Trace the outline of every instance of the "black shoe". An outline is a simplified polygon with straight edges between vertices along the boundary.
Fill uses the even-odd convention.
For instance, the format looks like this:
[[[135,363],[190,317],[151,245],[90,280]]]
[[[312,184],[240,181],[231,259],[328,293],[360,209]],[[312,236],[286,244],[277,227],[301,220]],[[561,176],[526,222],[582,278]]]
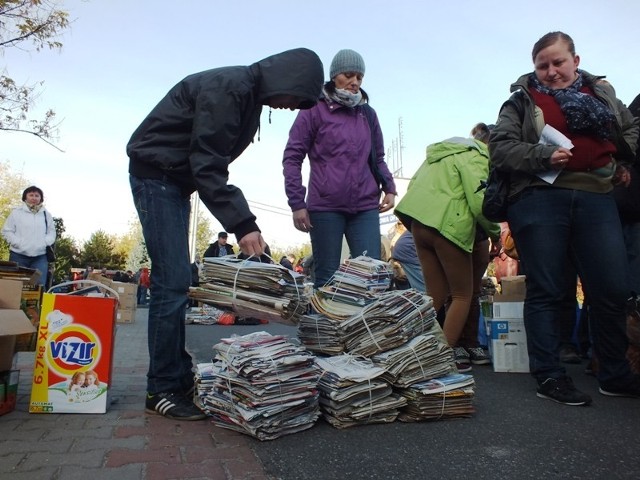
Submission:
[[[561,362],[569,364],[580,364],[582,360],[579,355],[576,348],[572,345],[565,345],[560,348],[559,354],[559,358]]]
[[[556,378],[548,378],[538,384],[537,396],[541,398],[549,399],[562,404],[574,406],[585,406],[591,404],[592,400],[590,396],[576,389],[570,377],[566,376]]]
[[[600,393],[607,396],[640,398],[640,376],[636,375],[631,377],[625,381],[615,381],[602,383],[599,388]]]
[[[176,393],[169,392],[167,393],[160,393],[153,395],[147,394],[145,405],[145,412],[153,414],[159,414],[171,419],[182,420],[201,420],[207,417],[205,413],[193,403],[193,401],[183,395]]]

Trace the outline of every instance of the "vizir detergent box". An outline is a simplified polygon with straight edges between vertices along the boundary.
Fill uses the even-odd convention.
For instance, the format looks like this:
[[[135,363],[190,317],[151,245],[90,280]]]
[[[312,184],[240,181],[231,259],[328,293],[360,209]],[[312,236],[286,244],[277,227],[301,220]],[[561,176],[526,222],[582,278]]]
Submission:
[[[112,377],[113,352],[115,332],[115,319],[117,303],[116,298],[67,295],[44,293],[36,349],[36,355],[29,413],[106,413],[108,405],[108,392]]]

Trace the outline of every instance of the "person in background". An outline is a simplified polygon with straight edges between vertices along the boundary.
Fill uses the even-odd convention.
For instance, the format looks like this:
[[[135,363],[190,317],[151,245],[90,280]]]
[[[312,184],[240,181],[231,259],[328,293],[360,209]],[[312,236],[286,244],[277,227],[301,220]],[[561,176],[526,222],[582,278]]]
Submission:
[[[409,283],[410,287],[424,293],[426,289],[424,278],[412,234],[409,230],[405,230],[394,243],[392,251],[392,259],[399,263],[406,276]]]
[[[294,270],[294,266],[295,258],[292,254],[288,254],[288,255],[282,257],[279,262],[280,265],[290,270]]]
[[[19,266],[38,270],[40,274],[37,284],[44,287],[47,281],[49,269],[46,251],[46,247],[54,244],[56,237],[55,223],[52,216],[43,205],[44,199],[43,191],[36,186],[31,186],[22,191],[22,205],[11,210],[2,228],[2,234],[10,246],[9,261],[16,262]]]
[[[150,287],[150,273],[148,267],[141,267],[139,271],[138,285],[137,296],[137,304],[140,306],[145,306],[148,304],[147,299],[148,291]]]
[[[291,128],[283,159],[283,170],[288,203],[293,213],[293,224],[296,229],[310,234],[314,263],[314,284],[316,288],[326,284],[340,266],[343,235],[353,257],[366,253],[370,258],[381,259],[379,214],[394,208],[396,189],[391,173],[384,160],[384,149],[382,133],[375,111],[368,105],[368,96],[361,87],[365,71],[363,56],[352,50],[346,49],[338,52],[332,60],[328,82],[324,86],[321,99],[314,108],[300,112]],[[310,170],[308,190],[302,184],[302,166],[305,156],[309,156]],[[381,201],[381,182],[384,195]]]
[[[499,225],[492,224],[492,232],[494,241],[490,241],[490,236],[480,224],[476,226],[475,238],[472,253],[472,276],[473,284],[472,297],[468,315],[454,351],[459,372],[463,373],[471,370],[471,365],[483,365],[491,363],[491,359],[487,351],[480,345],[478,336],[480,316],[480,297],[482,289],[482,280],[493,252],[495,257],[500,250],[499,233]],[[490,133],[494,126],[480,122],[472,128],[471,137],[488,145]]]
[[[194,383],[193,360],[185,347],[185,316],[191,276],[188,238],[191,194],[197,191],[201,200],[226,230],[235,235],[242,251],[249,255],[262,255],[266,244],[241,189],[228,184],[229,166],[253,140],[258,129],[263,105],[278,109],[306,109],[315,105],[322,89],[323,67],[318,55],[307,48],[296,48],[267,57],[251,65],[223,67],[189,75],[174,86],[147,116],[133,134],[127,146],[131,189],[153,270],[148,322],[148,344],[150,361],[147,376],[146,412],[181,420],[200,420],[207,417],[192,401]]]
[[[623,233],[629,265],[629,283],[631,291],[640,294],[640,167],[640,138],[636,143],[635,163],[627,165],[628,175],[625,180],[614,187],[614,195],[622,224]],[[640,122],[640,94],[629,104],[629,112]]]
[[[432,296],[434,309],[440,312],[450,296],[451,300],[444,317],[443,331],[448,343],[456,352],[456,362],[458,369],[464,371],[470,368],[468,361],[460,355],[464,349],[457,347],[468,316],[474,292],[472,252],[475,244],[477,223],[494,237],[499,236],[499,226],[486,220],[481,212],[484,193],[480,183],[488,178],[488,146],[481,141],[471,138],[454,137],[428,146],[426,159],[410,181],[407,191],[395,210],[395,214],[412,234],[425,281],[427,295]]]
[[[507,219],[527,276],[524,315],[531,375],[537,380],[537,396],[567,405],[582,406],[592,403],[591,397],[577,389],[559,361],[559,339],[557,323],[567,291],[575,291],[576,271],[590,305],[590,323],[595,353],[599,361],[599,392],[604,395],[640,397],[640,377],[631,374],[625,354],[627,348],[625,306],[629,293],[627,260],[621,224],[611,192],[614,184],[621,181],[627,171],[618,162],[632,161],[638,136],[638,124],[617,97],[610,83],[579,68],[580,60],[571,37],[564,32],[549,32],[536,42],[532,51],[533,71],[522,76],[511,86],[512,96],[501,108],[496,126],[490,137],[491,163],[496,167],[510,173],[509,205]],[[544,125],[552,126],[572,142],[571,148],[539,142]],[[550,172],[557,176],[551,184],[539,176]],[[567,261],[574,266],[567,270]]]
[[[217,241],[209,244],[203,255],[204,258],[211,257],[220,257],[228,255],[234,255],[236,252],[235,245],[227,243],[228,239],[228,233],[224,231],[219,232]]]

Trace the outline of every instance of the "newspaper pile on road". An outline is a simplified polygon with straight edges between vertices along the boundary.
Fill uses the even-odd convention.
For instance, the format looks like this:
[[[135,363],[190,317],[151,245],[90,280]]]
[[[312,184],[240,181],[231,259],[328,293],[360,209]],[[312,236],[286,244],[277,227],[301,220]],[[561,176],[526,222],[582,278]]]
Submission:
[[[204,305],[187,309],[185,316],[185,324],[192,324],[211,325],[218,324],[220,317],[228,312],[211,306],[202,304]]]
[[[395,390],[407,400],[408,404],[401,412],[398,419],[404,422],[413,422],[427,420],[436,420],[444,418],[469,417],[475,412],[472,402],[474,395],[474,380],[473,375],[454,373],[449,375],[413,384],[407,388]]]
[[[332,425],[341,428],[371,421],[392,421],[394,408],[399,408],[404,422],[470,415],[473,411],[473,377],[464,387],[452,382],[450,375],[457,375],[453,353],[437,321],[432,298],[414,289],[386,291],[367,288],[362,278],[355,276],[346,282],[348,295],[341,284],[326,286],[312,297],[312,305],[317,313],[304,315],[298,325],[298,338],[312,352],[331,357],[315,360],[324,372],[319,384],[323,415]],[[362,369],[368,361],[370,377],[356,370],[356,366]],[[448,385],[446,391],[435,389],[429,382]],[[403,397],[407,402],[407,406],[398,406],[397,396]],[[360,410],[354,408],[349,402],[352,398],[359,402]],[[347,375],[361,375],[360,382]],[[359,265],[368,265],[361,259]]]
[[[358,425],[377,423],[389,423],[395,421],[399,413],[399,408],[405,406],[407,402],[405,398],[393,392],[391,386],[379,378],[386,373],[384,369],[377,367],[371,361],[345,354],[332,357],[316,358],[316,363],[322,372],[318,386],[320,393],[320,405],[323,418],[336,428],[345,428]]]
[[[200,287],[190,287],[189,297],[203,303],[210,304],[224,310],[232,310],[240,316],[252,317],[292,325],[296,325],[302,315],[308,311],[309,295],[304,286],[305,277],[280,265],[256,262],[231,256],[223,257],[204,257],[201,274]]]
[[[213,362],[197,365],[196,382],[199,400],[205,412],[212,416],[213,424],[253,436],[261,440],[270,440],[310,428],[320,415],[319,409],[317,384],[320,372],[314,361],[314,357],[301,346],[295,345],[282,335],[273,335],[261,331],[242,336],[221,339],[213,348],[214,354]]]

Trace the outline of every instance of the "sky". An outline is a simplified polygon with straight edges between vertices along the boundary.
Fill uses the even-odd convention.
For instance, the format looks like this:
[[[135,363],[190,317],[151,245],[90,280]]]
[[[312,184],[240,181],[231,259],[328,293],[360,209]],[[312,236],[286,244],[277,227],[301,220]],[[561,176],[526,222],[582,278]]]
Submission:
[[[71,26],[61,37],[63,50],[36,52],[10,47],[0,59],[0,65],[15,81],[32,83],[44,81],[35,112],[53,109],[61,121],[58,151],[32,135],[0,131],[0,162],[8,161],[12,171],[43,189],[48,210],[65,221],[66,234],[82,243],[98,230],[122,236],[137,219],[128,182],[127,140],[143,119],[172,86],[191,73],[228,65],[247,65],[289,48],[308,47],[320,55],[327,73],[334,54],[342,48],[354,49],[364,57],[366,69],[363,85],[381,122],[389,167],[400,176],[410,178],[425,158],[426,145],[454,136],[467,136],[477,122],[495,123],[501,104],[508,98],[510,85],[521,75],[532,71],[531,50],[535,42],[548,31],[562,30],[573,37],[583,70],[606,76],[626,105],[640,92],[640,72],[635,59],[640,51],[640,38],[637,34],[640,3],[627,0],[571,0],[537,4],[526,1],[421,1],[411,0],[323,3],[294,0],[180,0],[70,0],[57,2],[70,14]],[[268,244],[282,248],[297,246],[309,241],[308,235],[294,230],[284,188],[281,162],[290,127],[297,112],[274,110],[269,124],[267,107],[261,117],[260,135],[230,167],[230,183],[242,188]],[[199,212],[211,220],[214,232],[224,229],[202,204]]]

